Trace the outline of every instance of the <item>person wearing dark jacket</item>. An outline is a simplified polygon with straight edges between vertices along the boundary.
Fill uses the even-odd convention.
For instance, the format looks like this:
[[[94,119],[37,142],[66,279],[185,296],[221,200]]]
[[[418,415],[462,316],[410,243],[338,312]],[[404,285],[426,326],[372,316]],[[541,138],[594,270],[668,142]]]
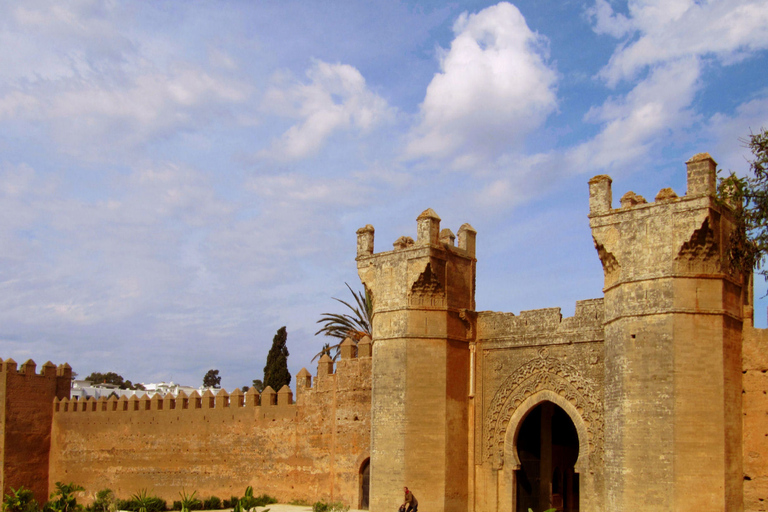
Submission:
[[[404,512],[417,512],[418,508],[418,502],[414,495],[410,491],[407,487],[404,487],[405,499],[404,505],[399,508]]]

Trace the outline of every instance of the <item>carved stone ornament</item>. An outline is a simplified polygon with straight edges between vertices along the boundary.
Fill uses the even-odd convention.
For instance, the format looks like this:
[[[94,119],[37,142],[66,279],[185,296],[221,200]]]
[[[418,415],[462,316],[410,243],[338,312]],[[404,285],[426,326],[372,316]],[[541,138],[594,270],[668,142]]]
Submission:
[[[719,255],[719,248],[714,233],[709,224],[709,218],[705,219],[700,228],[694,231],[690,240],[683,244],[675,260],[677,264],[677,270],[681,272],[697,273],[718,273],[721,269],[721,261]]]
[[[620,270],[620,266],[617,260],[613,254],[607,251],[603,245],[597,242],[597,240],[593,238],[594,244],[603,267],[604,271],[604,284],[606,288],[614,284],[618,279]]]
[[[572,404],[579,413],[586,426],[590,459],[596,462],[602,461],[603,429],[603,406],[597,398],[597,385],[590,379],[584,376],[575,368],[552,358],[538,356],[520,367],[507,377],[497,391],[485,416],[483,461],[490,460],[495,467],[503,465],[506,434],[510,419],[515,411],[526,399],[539,391],[546,390],[556,393]]]
[[[431,264],[427,264],[425,269],[411,287],[409,294],[409,304],[415,306],[431,306],[444,307],[446,302],[445,289],[439,280],[436,274],[432,271]]]

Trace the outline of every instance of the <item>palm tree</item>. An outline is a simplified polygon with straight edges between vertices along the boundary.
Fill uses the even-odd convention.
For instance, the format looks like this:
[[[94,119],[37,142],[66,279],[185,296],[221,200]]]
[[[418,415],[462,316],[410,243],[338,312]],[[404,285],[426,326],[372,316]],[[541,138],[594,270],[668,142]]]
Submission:
[[[313,361],[326,353],[336,361],[339,354],[341,344],[348,337],[357,342],[366,335],[372,338],[372,322],[374,314],[371,293],[367,290],[356,292],[346,283],[345,284],[353,296],[357,307],[347,302],[337,298],[332,298],[348,308],[352,312],[340,314],[323,313],[318,323],[323,325],[314,335],[322,334],[339,339],[338,343],[332,345],[327,342],[319,354],[314,357]]]

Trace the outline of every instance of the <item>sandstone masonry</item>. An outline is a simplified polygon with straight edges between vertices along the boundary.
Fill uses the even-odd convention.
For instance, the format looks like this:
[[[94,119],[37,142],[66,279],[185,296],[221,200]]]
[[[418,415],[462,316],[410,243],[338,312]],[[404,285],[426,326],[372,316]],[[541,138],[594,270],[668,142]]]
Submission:
[[[611,178],[600,175],[589,181],[590,224],[597,254],[604,268],[604,297],[577,302],[574,317],[563,318],[559,308],[510,313],[475,311],[476,231],[466,223],[454,235],[430,208],[417,217],[416,238],[401,236],[389,251],[374,252],[375,230],[370,224],[357,231],[357,265],[361,280],[374,299],[373,340],[345,341],[337,367],[326,355],[320,360],[315,380],[305,369],[296,376],[296,403],[289,387],[260,394],[225,393],[147,399],[69,400],[70,367],[45,364],[39,376],[31,360],[18,369],[11,359],[0,366],[0,432],[3,491],[26,484],[43,500],[56,481],[73,481],[93,492],[109,486],[123,496],[145,487],[171,501],[182,488],[227,497],[251,485],[284,501],[330,499],[379,512],[390,512],[401,503],[404,484],[413,490],[425,512],[512,512],[556,508],[563,511],[768,511],[768,330],[754,329],[751,277],[732,269],[727,257],[734,222],[730,208],[715,201],[716,162],[706,153],[687,161],[688,189],[684,196],[663,188],[652,203],[629,191],[614,209]]]

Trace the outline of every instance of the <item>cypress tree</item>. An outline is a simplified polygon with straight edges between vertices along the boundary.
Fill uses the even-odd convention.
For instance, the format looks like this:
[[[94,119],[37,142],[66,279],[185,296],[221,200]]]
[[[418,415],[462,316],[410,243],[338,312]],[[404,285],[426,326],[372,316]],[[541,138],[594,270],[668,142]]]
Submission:
[[[263,381],[264,387],[269,386],[274,390],[278,391],[285,385],[290,384],[291,376],[287,364],[287,358],[289,354],[287,347],[287,334],[286,327],[282,326],[277,332],[273,339],[272,346],[268,354],[266,364],[264,368],[264,377]]]

